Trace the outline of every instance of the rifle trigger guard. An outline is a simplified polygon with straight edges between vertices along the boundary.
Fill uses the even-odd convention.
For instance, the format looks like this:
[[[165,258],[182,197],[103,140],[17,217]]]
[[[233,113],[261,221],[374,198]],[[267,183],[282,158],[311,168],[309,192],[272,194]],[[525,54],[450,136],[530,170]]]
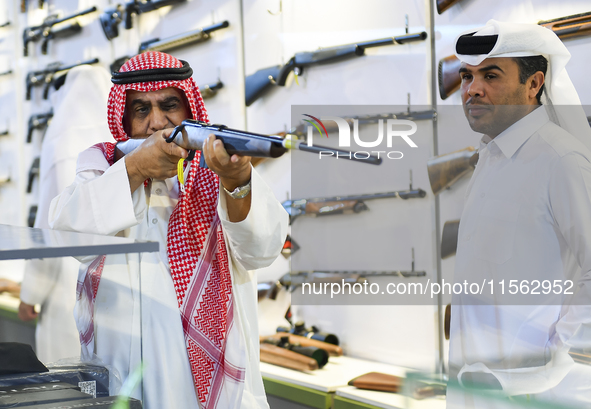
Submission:
[[[176,127],[175,128],[173,132],[169,137],[164,140],[168,143],[169,143],[173,142],[176,137],[180,131],[181,133],[184,128],[186,126],[182,124]]]

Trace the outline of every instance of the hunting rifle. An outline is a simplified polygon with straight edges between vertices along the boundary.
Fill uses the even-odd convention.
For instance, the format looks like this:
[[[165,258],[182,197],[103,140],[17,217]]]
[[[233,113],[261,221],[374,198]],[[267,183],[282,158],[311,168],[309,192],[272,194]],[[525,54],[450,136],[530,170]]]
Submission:
[[[311,371],[319,368],[316,360],[312,358],[272,344],[261,342],[260,345],[260,361],[300,371]]]
[[[539,21],[538,24],[552,30],[559,38],[564,39],[591,35],[591,12],[581,13],[582,14],[571,15],[554,19]],[[459,89],[461,84],[461,79],[459,75],[459,70],[461,63],[454,54],[444,58],[439,61],[438,72],[440,98],[444,100]]]
[[[33,130],[40,129],[44,128],[48,126],[53,116],[53,112],[51,110],[50,112],[39,114],[35,114],[30,117],[28,123],[27,137],[26,142],[29,143],[32,141]]]
[[[264,94],[272,85],[285,86],[288,75],[293,71],[296,76],[301,75],[305,67],[322,64],[338,62],[347,59],[364,55],[365,49],[395,44],[404,44],[416,41],[421,41],[427,39],[427,33],[423,31],[418,33],[407,34],[395,37],[391,37],[363,42],[326,48],[322,48],[316,51],[308,52],[301,52],[297,53],[283,66],[279,65],[261,69],[246,77],[245,82],[245,102],[248,107]]]
[[[75,67],[82,65],[94,64],[99,62],[98,58],[80,62],[67,66],[62,66],[60,62],[52,63],[42,70],[29,72],[26,79],[26,100],[31,100],[31,91],[33,86],[39,86],[44,85],[43,98],[47,99],[49,93],[49,89],[56,79],[55,75],[59,72],[65,72]]]
[[[0,76],[3,76],[8,75],[13,73],[13,72],[11,69],[4,72],[2,72],[1,71]]]
[[[436,195],[455,184],[459,179],[473,171],[478,160],[478,153],[474,147],[468,147],[463,149],[431,158],[427,163],[429,178],[433,193]]]
[[[76,21],[56,30],[53,29],[53,26],[67,21],[83,15],[91,13],[98,9],[94,6],[66,17],[58,18],[58,14],[53,14],[44,19],[43,23],[38,26],[28,27],[23,30],[23,52],[25,57],[28,56],[28,44],[33,41],[37,41],[43,38],[42,51],[43,54],[47,54],[48,41],[55,38],[63,38],[80,32],[82,28],[78,22]]]
[[[156,51],[167,52],[177,48],[207,41],[211,38],[211,33],[218,30],[229,26],[229,21],[224,21],[219,23],[192,31],[163,39],[155,38],[141,43],[138,50],[138,54],[149,51]],[[119,71],[122,65],[132,57],[129,56],[125,56],[117,59],[111,64],[110,68],[112,72]]]
[[[426,192],[421,189],[413,189],[411,183],[410,189],[406,190],[372,194],[343,196],[289,200],[282,202],[282,205],[286,210],[290,217],[290,224],[298,217],[304,215],[319,216],[341,214],[359,213],[369,209],[364,201],[369,200],[389,198],[398,198],[406,200],[413,198],[425,198]]]
[[[296,140],[258,134],[229,128],[223,125],[213,125],[194,120],[184,120],[181,125],[177,126],[166,141],[170,143],[174,141],[177,145],[188,150],[201,150],[204,142],[212,134],[224,143],[226,151],[231,155],[236,154],[241,156],[264,157],[278,158],[291,149],[297,149],[308,152],[315,153],[330,151],[342,155],[349,155],[348,159],[376,165],[381,164],[381,159],[373,156],[366,158],[357,158],[349,152],[320,146],[308,146]],[[123,155],[130,153],[145,141],[142,139],[130,139],[126,141],[117,143],[117,147]],[[207,167],[204,156],[201,155],[200,166]]]
[[[142,42],[137,53],[142,53],[148,51],[155,51],[168,52],[171,50],[182,47],[207,41],[207,40],[211,39],[211,33],[229,26],[229,22],[227,20],[220,23],[213,24],[213,25],[162,39],[157,38]]]
[[[111,40],[119,36],[119,30],[118,26],[121,21],[125,20],[125,29],[131,29],[133,26],[133,14],[137,15],[164,7],[179,4],[184,2],[187,0],[148,0],[144,1],[138,0],[132,0],[127,3],[118,5],[105,11],[100,17],[100,22],[103,29],[104,33],[108,40]]]

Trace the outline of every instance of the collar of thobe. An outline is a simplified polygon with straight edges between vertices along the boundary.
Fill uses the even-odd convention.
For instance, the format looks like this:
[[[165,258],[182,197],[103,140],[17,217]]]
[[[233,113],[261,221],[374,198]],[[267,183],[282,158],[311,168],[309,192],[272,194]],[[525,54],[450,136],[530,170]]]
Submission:
[[[506,158],[511,158],[517,151],[533,134],[550,120],[545,107],[542,105],[509,127],[495,138],[493,139],[486,135],[482,136],[479,152],[489,149],[495,144]]]

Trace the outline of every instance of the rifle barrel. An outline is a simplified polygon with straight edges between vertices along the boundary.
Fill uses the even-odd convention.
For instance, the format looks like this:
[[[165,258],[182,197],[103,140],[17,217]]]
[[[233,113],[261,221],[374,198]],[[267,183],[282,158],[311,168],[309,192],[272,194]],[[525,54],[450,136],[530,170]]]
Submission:
[[[403,195],[422,198],[426,196],[426,192],[421,189],[415,189],[417,190],[412,190],[396,191],[380,193],[373,194],[357,195],[343,196],[339,196],[324,198],[317,198],[307,199],[307,202],[322,202],[345,201],[358,201],[378,199],[389,198],[399,198]]]
[[[204,28],[191,31],[173,36],[160,40],[161,39],[150,40],[141,44],[139,50],[140,53],[148,51],[161,51],[165,52],[174,49],[187,45],[203,42],[209,40],[211,32],[230,26],[228,20],[220,23]]]
[[[55,25],[68,20],[84,15],[91,13],[97,10],[97,9],[96,5],[92,7],[63,18],[54,20],[49,22],[48,25],[51,26]]]

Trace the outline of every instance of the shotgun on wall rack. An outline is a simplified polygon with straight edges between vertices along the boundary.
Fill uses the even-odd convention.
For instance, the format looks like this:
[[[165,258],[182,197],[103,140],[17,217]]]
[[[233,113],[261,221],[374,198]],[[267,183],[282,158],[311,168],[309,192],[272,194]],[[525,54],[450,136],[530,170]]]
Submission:
[[[281,86],[285,86],[289,74],[293,71],[296,76],[302,74],[305,67],[310,67],[315,65],[332,63],[364,55],[365,49],[390,45],[403,44],[419,41],[424,41],[427,37],[427,32],[421,32],[392,37],[326,48],[322,48],[316,51],[296,53],[284,66],[279,65],[261,69],[246,77],[245,82],[245,102],[248,107],[264,94],[269,89],[274,85]]]
[[[47,100],[49,89],[55,80],[55,75],[59,72],[63,73],[75,67],[82,65],[94,64],[99,62],[99,58],[80,62],[67,66],[63,66],[61,62],[50,63],[44,70],[32,71],[27,74],[26,83],[26,100],[30,100],[33,86],[39,86],[43,85],[45,86],[43,94],[43,98]]]
[[[229,23],[227,20],[220,23],[213,24],[213,25],[162,39],[156,38],[142,42],[138,52],[141,53],[148,51],[156,51],[167,52],[181,47],[200,43],[211,39],[211,33],[218,30],[229,27]]]

